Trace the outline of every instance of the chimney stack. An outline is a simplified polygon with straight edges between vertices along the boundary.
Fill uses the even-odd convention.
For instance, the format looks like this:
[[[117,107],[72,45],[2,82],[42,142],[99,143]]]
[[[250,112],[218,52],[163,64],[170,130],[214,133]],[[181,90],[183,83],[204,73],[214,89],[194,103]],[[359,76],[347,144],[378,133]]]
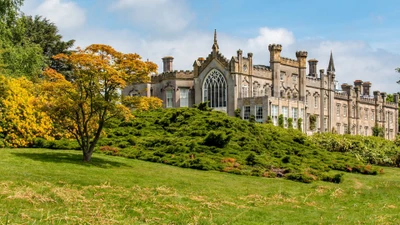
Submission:
[[[311,59],[307,62],[309,62],[309,76],[316,77],[317,77],[318,73],[317,75],[317,66],[318,60],[314,59]]]
[[[367,81],[368,82],[365,82],[361,85],[363,85],[363,95],[365,96],[369,96],[370,94],[371,83]]]
[[[173,71],[173,59],[175,59],[171,56],[167,56],[163,58],[162,57],[163,63],[163,72],[169,72]]]

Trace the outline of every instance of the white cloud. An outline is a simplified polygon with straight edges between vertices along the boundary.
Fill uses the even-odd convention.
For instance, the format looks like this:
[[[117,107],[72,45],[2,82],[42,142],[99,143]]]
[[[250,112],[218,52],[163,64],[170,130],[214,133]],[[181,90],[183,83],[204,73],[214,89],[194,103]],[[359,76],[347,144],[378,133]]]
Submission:
[[[119,0],[110,6],[111,11],[116,11],[122,13],[122,16],[127,17],[135,25],[150,29],[154,32],[176,32],[181,31],[186,28],[193,19],[195,15],[188,8],[184,0]]]
[[[31,15],[39,15],[43,16],[47,18],[52,22],[54,22],[61,31],[75,29],[81,27],[85,24],[86,19],[85,10],[79,7],[75,2],[67,0],[45,0],[38,4],[38,2],[34,0],[28,0],[22,9],[26,14]]]
[[[229,59],[235,54],[238,49],[242,49],[244,53],[253,52],[253,56],[254,64],[260,64],[269,65],[269,57],[268,44],[275,43],[282,44],[283,49],[282,56],[295,59],[295,52],[298,50],[304,50],[308,51],[308,59],[315,58],[319,60],[318,69],[327,69],[331,49],[333,52],[336,70],[336,78],[340,83],[346,83],[353,84],[354,80],[358,79],[372,82],[372,90],[386,91],[389,93],[398,91],[399,89],[396,83],[400,76],[393,69],[400,66],[400,55],[393,54],[384,50],[375,50],[368,43],[361,41],[330,41],[322,39],[314,39],[296,40],[292,32],[281,28],[273,29],[264,27],[260,29],[260,32],[253,37],[247,39],[241,38],[236,38],[218,31],[218,41],[220,48],[220,52]],[[77,45],[86,46],[92,43],[101,43],[108,44],[123,52],[135,52],[141,55],[144,59],[148,59],[156,63],[162,68],[162,63],[161,58],[171,54],[174,58],[174,69],[181,70],[192,70],[192,63],[199,57],[206,57],[212,51],[211,48],[213,41],[213,32],[188,31],[176,38],[171,39],[160,37],[144,39],[131,31],[127,30],[112,31],[106,30],[94,30],[88,29],[84,32],[80,32],[77,37],[72,37],[77,40]]]
[[[254,38],[250,38],[248,41],[248,47],[251,49],[257,49],[262,48],[267,49],[268,45],[271,44],[275,43],[287,46],[292,44],[296,41],[295,40],[293,33],[283,28],[272,29],[267,27],[263,27],[259,29],[259,36],[258,36]]]

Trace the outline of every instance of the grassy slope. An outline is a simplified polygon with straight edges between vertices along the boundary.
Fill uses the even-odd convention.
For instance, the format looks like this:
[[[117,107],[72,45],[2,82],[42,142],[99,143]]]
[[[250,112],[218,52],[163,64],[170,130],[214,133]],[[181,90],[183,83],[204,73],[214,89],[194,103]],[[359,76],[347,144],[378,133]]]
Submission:
[[[82,164],[80,152],[72,151],[54,151],[39,149],[1,149],[2,155],[0,159],[0,224],[11,223],[42,223],[70,223],[113,224],[119,222],[125,224],[241,224],[400,224],[399,190],[400,186],[400,169],[384,168],[385,174],[378,176],[369,176],[357,174],[346,174],[344,183],[336,184],[318,181],[311,184],[305,184],[281,179],[241,176],[213,171],[202,171],[187,169],[117,157],[95,155],[92,165]]]

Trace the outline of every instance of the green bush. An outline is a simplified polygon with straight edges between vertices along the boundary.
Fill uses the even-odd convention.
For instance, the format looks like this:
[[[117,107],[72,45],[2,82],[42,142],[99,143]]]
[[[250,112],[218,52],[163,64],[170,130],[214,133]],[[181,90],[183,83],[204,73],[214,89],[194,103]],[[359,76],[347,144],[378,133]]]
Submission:
[[[204,144],[208,146],[214,146],[220,148],[224,148],[229,142],[231,138],[232,137],[228,135],[227,136],[225,132],[217,131],[210,131],[207,135],[204,140]]]

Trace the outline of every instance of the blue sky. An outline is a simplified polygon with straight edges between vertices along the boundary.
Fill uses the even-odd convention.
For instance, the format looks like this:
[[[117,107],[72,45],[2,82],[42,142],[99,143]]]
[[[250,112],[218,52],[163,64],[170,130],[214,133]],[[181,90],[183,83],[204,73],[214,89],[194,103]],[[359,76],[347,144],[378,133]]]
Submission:
[[[193,61],[200,56],[207,56],[211,50],[213,30],[217,28],[220,50],[229,59],[240,48],[246,53],[253,52],[255,64],[268,64],[269,60],[267,45],[273,43],[283,44],[282,56],[295,58],[295,50],[308,50],[309,59],[314,58],[319,59],[318,68],[326,69],[331,50],[334,55],[338,83],[352,83],[355,79],[373,82],[372,89],[390,93],[400,91],[399,85],[395,83],[400,77],[393,69],[400,66],[400,32],[398,28],[400,23],[400,5],[395,1],[350,1],[282,0],[278,1],[260,0],[101,0],[26,0],[22,11],[31,15],[39,14],[48,18],[58,26],[65,39],[76,39],[76,46],[83,47],[93,43],[101,43],[108,44],[123,52],[135,52],[159,65],[163,56],[170,55],[175,56],[174,69],[192,70]]]

